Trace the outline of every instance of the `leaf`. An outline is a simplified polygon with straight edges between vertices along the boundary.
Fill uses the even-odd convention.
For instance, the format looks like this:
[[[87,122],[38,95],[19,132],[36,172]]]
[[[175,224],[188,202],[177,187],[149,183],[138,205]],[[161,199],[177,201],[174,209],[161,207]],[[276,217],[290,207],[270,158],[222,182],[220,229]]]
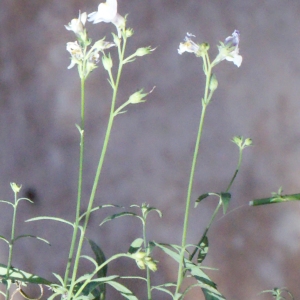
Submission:
[[[197,255],[197,260],[198,264],[201,264],[205,258],[208,252],[209,246],[208,239],[206,235],[205,235],[201,241],[199,248],[198,257]]]
[[[219,299],[226,300],[218,290],[216,284],[201,270],[199,266],[196,265],[188,259],[184,258],[185,267],[198,282],[199,286],[201,287],[204,294],[206,298],[204,299],[209,300],[214,300]],[[180,262],[180,255],[169,249],[164,245],[156,243],[155,243],[158,247],[162,249],[163,251],[174,259],[178,262]]]
[[[204,193],[206,194],[202,194],[201,197],[200,195],[196,201],[198,203],[204,199],[210,196],[210,193]]]
[[[118,208],[125,208],[119,205],[107,204],[104,205],[97,206],[93,208],[92,208],[90,212],[92,213],[93,212],[103,208],[108,208],[106,207],[111,208],[111,207]],[[79,220],[82,220],[85,216],[87,213],[88,212],[84,212],[80,217]]]
[[[132,242],[128,251],[128,253],[132,254],[137,252],[141,247],[143,243],[143,239],[142,238],[138,238],[136,239]]]
[[[95,256],[98,266],[99,266],[106,261],[106,258],[104,253],[100,247],[94,242],[90,239],[88,239],[88,241]],[[97,273],[97,277],[100,278],[102,278],[106,276],[107,275],[108,265],[105,265],[104,267],[100,269]],[[103,296],[105,300],[106,289],[106,285],[104,284],[100,284],[99,289],[100,287],[100,292]]]
[[[51,244],[47,240],[37,236],[32,235],[28,235],[29,234],[25,235],[21,235],[17,237],[16,237],[14,241],[15,241],[22,238],[27,237],[34,238],[42,241],[51,246]]]
[[[154,286],[150,289],[153,290],[153,289],[161,291],[170,295],[174,299],[173,293],[166,288],[168,287],[172,287],[176,288],[176,284],[174,283],[166,283],[158,286]]]
[[[33,274],[28,273],[19,269],[11,267],[9,271],[8,277],[6,277],[7,271],[7,266],[0,264],[0,277],[4,278],[5,279],[17,280],[19,281],[31,283],[36,284],[42,284],[49,285],[52,283],[51,282],[43,278]]]
[[[266,198],[256,199],[249,202],[250,207],[251,206],[255,206],[268,204],[285,202],[292,201],[296,201],[300,200],[300,194],[281,195],[279,195],[277,194],[272,197]]]
[[[110,281],[106,283],[108,284],[115,288],[121,295],[130,300],[138,300],[138,299],[128,288],[121,284],[117,282],[113,281]]]
[[[211,289],[202,288],[203,293],[205,297],[205,300],[226,300],[226,298],[216,290],[214,291],[209,290]]]
[[[72,226],[73,228],[74,226],[74,224],[64,219],[55,217],[47,216],[39,216],[41,217],[37,217],[26,220],[25,222],[29,222],[41,220],[51,220],[64,223]]]
[[[4,241],[8,244],[9,244],[9,242],[4,236],[0,235],[0,239]]]
[[[105,223],[114,219],[125,216],[134,216],[139,218],[141,217],[136,214],[131,212],[122,212],[120,213],[114,214],[105,218],[100,224],[101,227],[104,223]]]
[[[219,195],[220,198],[222,202],[223,208],[223,214],[225,215],[229,205],[229,203],[231,199],[231,194],[226,192],[226,193],[221,192]]]
[[[210,196],[218,196],[221,201],[222,201],[223,209],[223,213],[225,214],[228,208],[230,200],[231,200],[231,194],[227,192],[215,193],[208,192],[210,193],[206,193],[199,196],[195,203],[195,206],[196,208],[199,203],[199,202],[206,198]]]

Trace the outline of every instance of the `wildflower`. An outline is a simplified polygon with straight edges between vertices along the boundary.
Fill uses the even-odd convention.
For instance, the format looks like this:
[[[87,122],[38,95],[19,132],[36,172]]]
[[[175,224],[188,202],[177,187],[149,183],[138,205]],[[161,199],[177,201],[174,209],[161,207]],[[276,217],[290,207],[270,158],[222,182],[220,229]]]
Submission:
[[[157,269],[157,262],[152,259],[153,258],[149,256],[148,257],[146,253],[142,251],[138,251],[138,252],[132,254],[132,258],[135,259],[136,262],[139,268],[143,270],[147,267],[146,266],[152,271],[155,272]]]
[[[18,193],[21,189],[22,185],[17,185],[17,184],[13,182],[11,183],[10,184],[12,189],[14,193]]]
[[[118,36],[120,39],[121,35],[121,30],[125,28],[125,20],[122,16],[117,13],[117,0],[106,0],[106,3],[100,3],[98,7],[98,11],[90,13],[88,16],[88,21],[93,23],[94,24],[102,22],[110,23],[110,22],[114,24],[116,27],[118,32]]]
[[[239,68],[242,62],[242,57],[239,53],[239,43],[240,37],[239,39],[240,34],[238,30],[235,30],[232,34],[232,36],[228,36],[225,40],[224,43],[221,42],[219,47],[218,45],[219,53],[215,61],[215,64],[225,59],[228,61],[232,61]]]
[[[180,55],[185,52],[195,53],[196,54],[199,50],[199,45],[198,45],[190,38],[191,36],[195,37],[196,36],[189,33],[187,33],[187,35],[184,40],[184,43],[180,43],[179,47],[178,52]]]
[[[67,51],[71,54],[71,62],[69,66],[68,65],[68,69],[70,69],[76,65],[77,64],[81,63],[84,57],[83,52],[81,47],[78,43],[77,41],[73,42],[68,42],[66,47]]]
[[[68,25],[65,25],[65,28],[70,31],[73,31],[77,36],[81,37],[86,34],[85,33],[84,27],[87,19],[87,13],[85,12],[81,14],[80,10],[78,19],[75,18],[71,20]]]

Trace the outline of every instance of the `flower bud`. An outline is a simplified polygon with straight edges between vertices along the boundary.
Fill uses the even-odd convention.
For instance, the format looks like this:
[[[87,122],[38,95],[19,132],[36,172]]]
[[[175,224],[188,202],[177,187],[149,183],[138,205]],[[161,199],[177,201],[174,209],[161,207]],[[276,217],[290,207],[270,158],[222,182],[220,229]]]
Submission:
[[[17,184],[13,182],[14,183],[10,183],[12,189],[14,193],[17,193],[21,190],[22,186],[23,185],[18,186]]]
[[[213,92],[217,89],[218,85],[218,81],[215,74],[212,74],[210,78],[209,89]]]
[[[252,143],[252,139],[248,138],[246,139],[245,140],[244,145],[247,146],[251,146],[253,142]]]
[[[108,56],[104,55],[102,57],[102,62],[105,70],[109,71],[112,68],[113,64],[110,54]]]
[[[128,38],[132,36],[134,33],[133,29],[131,28],[126,28],[125,32],[125,36]]]
[[[136,56],[143,56],[151,53],[151,51],[155,50],[150,48],[152,47],[149,46],[147,47],[138,48],[135,53]]]

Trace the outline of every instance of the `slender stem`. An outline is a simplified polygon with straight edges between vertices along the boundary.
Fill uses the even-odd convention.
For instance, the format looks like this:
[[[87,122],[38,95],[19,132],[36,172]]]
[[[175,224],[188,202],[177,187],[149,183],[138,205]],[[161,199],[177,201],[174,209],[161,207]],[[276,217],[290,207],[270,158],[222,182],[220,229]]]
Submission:
[[[183,278],[185,273],[184,270],[184,256],[185,252],[188,227],[189,217],[191,202],[191,197],[193,185],[195,171],[199,150],[203,129],[204,120],[207,106],[211,97],[209,94],[209,86],[211,75],[211,67],[209,57],[207,53],[203,58],[204,66],[204,72],[206,76],[206,82],[205,87],[204,96],[202,100],[202,110],[199,125],[197,137],[195,145],[194,152],[190,174],[188,187],[187,192],[184,220],[182,238],[181,250],[176,289],[176,294],[179,293],[180,288],[182,284]]]
[[[122,71],[124,55],[126,44],[126,37],[123,41],[123,46],[118,46],[119,54],[119,64],[117,76],[115,83],[113,87],[113,93],[110,114],[104,141],[97,169],[89,201],[88,207],[86,212],[85,221],[83,226],[83,230],[78,243],[77,253],[75,258],[71,284],[70,289],[72,290],[74,285],[77,273],[81,252],[86,232],[89,219],[92,209],[98,184],[100,177],[102,168],[110,137],[112,127],[114,119],[114,113],[116,100],[118,89],[119,84]],[[72,299],[70,293],[68,299]],[[122,48],[120,51],[120,47]]]
[[[147,291],[147,298],[148,300],[152,300],[151,287],[151,275],[150,270],[148,266],[146,266],[146,273]],[[147,246],[146,229],[146,218],[147,217],[143,216],[143,241],[144,247],[146,250],[147,255],[151,254],[150,253],[149,248]]]
[[[81,112],[80,135],[80,158],[79,162],[78,185],[77,197],[76,214],[74,228],[71,243],[68,259],[64,280],[64,285],[67,286],[67,283],[70,271],[72,261],[77,237],[80,218],[81,197],[82,193],[82,185],[83,171],[84,149],[84,135],[85,113],[85,78],[81,78]]]
[[[14,192],[14,196],[13,213],[12,223],[11,232],[11,236],[9,244],[9,253],[7,265],[6,278],[10,277],[9,276],[9,272],[11,268],[12,264],[13,249],[14,245],[15,233],[16,220],[17,204],[18,206],[17,194],[18,193]],[[10,284],[8,283],[6,291],[6,294],[5,299],[9,299],[9,288]]]
[[[202,110],[197,138],[195,146],[192,164],[190,175],[189,183],[187,193],[184,221],[182,239],[180,261],[178,273],[177,286],[176,292],[179,292],[183,279],[184,255],[185,251],[187,234],[189,217],[191,201],[191,196],[194,176],[197,159],[203,128],[204,119],[207,106],[208,105],[204,104]]]

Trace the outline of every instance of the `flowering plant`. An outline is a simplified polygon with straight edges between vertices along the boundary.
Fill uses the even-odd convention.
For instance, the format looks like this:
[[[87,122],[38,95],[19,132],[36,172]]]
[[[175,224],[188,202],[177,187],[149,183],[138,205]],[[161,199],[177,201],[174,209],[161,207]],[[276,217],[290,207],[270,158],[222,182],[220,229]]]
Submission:
[[[119,105],[116,101],[124,66],[143,56],[151,54],[156,49],[149,46],[138,48],[127,56],[126,49],[127,42],[134,33],[132,29],[126,27],[126,17],[119,15],[117,0],[108,0],[104,3],[100,3],[96,11],[89,14],[79,11],[78,17],[71,20],[65,28],[75,34],[76,41],[67,42],[66,49],[69,53],[71,62],[67,68],[71,69],[77,65],[81,89],[80,100],[81,118],[77,127],[80,139],[80,146],[77,199],[75,217],[72,221],[52,216],[41,216],[29,219],[29,223],[44,220],[49,220],[66,224],[72,228],[72,236],[64,274],[54,274],[53,279],[45,279],[12,266],[14,243],[21,238],[32,237],[49,244],[47,240],[31,235],[16,236],[15,231],[17,207],[21,201],[31,201],[30,199],[18,197],[22,186],[10,183],[15,198],[13,202],[2,200],[0,202],[9,205],[13,208],[13,213],[10,239],[0,236],[9,246],[9,256],[6,264],[0,264],[0,276],[5,289],[0,293],[7,300],[19,295],[26,299],[34,299],[25,293],[24,286],[34,284],[40,287],[40,299],[45,297],[44,285],[48,287],[51,292],[47,299],[86,300],[106,300],[107,288],[113,288],[124,298],[132,300],[138,299],[134,291],[130,290],[124,282],[129,279],[138,282],[143,288],[143,299],[155,299],[167,296],[174,300],[187,299],[189,292],[195,288],[200,288],[205,300],[225,300],[225,296],[219,291],[215,282],[209,277],[203,264],[209,249],[208,232],[219,211],[227,212],[231,198],[230,190],[240,169],[244,150],[252,144],[252,139],[239,136],[232,137],[232,141],[238,148],[237,165],[227,186],[220,192],[208,192],[199,196],[193,203],[196,208],[208,197],[217,197],[218,203],[202,235],[192,244],[187,243],[194,179],[207,109],[218,86],[217,76],[213,72],[215,67],[223,61],[232,62],[235,66],[240,67],[243,59],[239,53],[240,33],[236,30],[218,45],[218,54],[213,60],[209,55],[210,46],[207,42],[199,43],[194,42],[195,35],[188,33],[178,48],[178,54],[192,53],[202,61],[202,68],[205,78],[204,94],[199,103],[202,107],[192,160],[186,194],[181,243],[179,245],[149,240],[147,235],[148,215],[153,213],[162,218],[162,211],[145,203],[131,205],[127,210],[119,204],[95,204],[95,197],[113,125],[116,118],[133,104],[144,103],[155,87],[146,93],[141,87]],[[108,81],[112,90],[110,113],[107,122],[107,128],[94,179],[87,208],[83,213],[81,209],[84,159],[85,153],[85,84],[90,75],[101,63],[108,76]],[[132,241],[129,248],[108,258],[96,242],[88,238],[87,230],[91,214],[96,211],[107,207],[124,209],[124,211],[107,216],[100,225],[122,217],[133,217],[141,221],[142,235]],[[160,272],[160,262],[156,259],[154,248],[171,259],[177,267],[176,281],[154,284],[152,279],[156,272]],[[93,44],[86,27],[88,21],[97,24],[102,22],[111,23],[115,26],[116,33],[112,33],[112,40],[107,42],[104,37]],[[143,273],[141,276],[109,274],[108,266],[111,262],[126,258],[132,260]],[[271,198],[256,199],[249,203],[253,206],[287,201],[300,200],[299,194],[283,195],[280,188]],[[92,269],[83,275],[79,275],[79,264],[83,259],[92,263]],[[282,293],[286,292],[292,298],[291,294],[285,289],[264,290],[263,293],[271,292],[276,299],[283,299]],[[93,256],[83,254],[83,246],[85,242],[90,246]],[[118,63],[114,61],[111,51],[117,51]],[[189,278],[193,280],[191,285]]]

